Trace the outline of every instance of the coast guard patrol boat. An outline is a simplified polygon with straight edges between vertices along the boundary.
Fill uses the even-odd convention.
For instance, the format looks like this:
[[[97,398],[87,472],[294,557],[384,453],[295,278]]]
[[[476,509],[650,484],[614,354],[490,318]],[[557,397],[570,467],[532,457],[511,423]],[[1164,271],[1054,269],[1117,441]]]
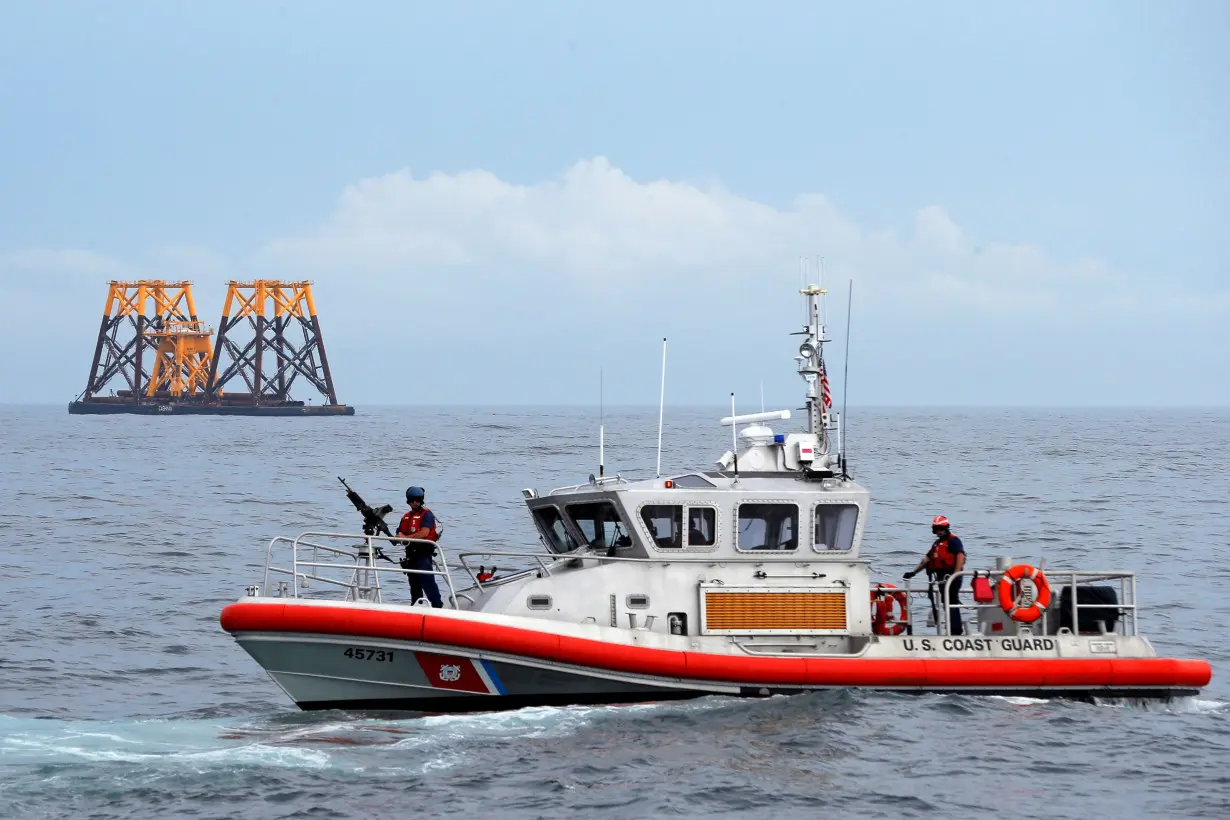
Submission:
[[[441,712],[485,711],[526,706],[649,701],[714,694],[757,696],[840,688],[1042,696],[1164,698],[1195,693],[1212,679],[1206,661],[1163,658],[1138,631],[1136,579],[1132,573],[1043,568],[1000,559],[989,569],[965,569],[974,601],[953,604],[947,587],[874,584],[861,551],[870,503],[869,491],[850,478],[842,454],[840,415],[832,412],[823,356],[822,289],[804,288],[808,314],[796,366],[806,383],[806,430],[777,434],[766,423],[789,420],[788,410],[722,418],[737,439],[712,468],[638,481],[602,476],[548,492],[522,491],[543,549],[452,552],[439,543],[432,571],[447,602],[441,610],[386,599],[406,595],[405,569],[379,560],[394,537],[315,531],[270,541],[263,583],[222,611],[221,624],[301,709],[390,709]],[[950,634],[951,607],[965,611],[965,635]],[[496,578],[489,563],[519,567]]]

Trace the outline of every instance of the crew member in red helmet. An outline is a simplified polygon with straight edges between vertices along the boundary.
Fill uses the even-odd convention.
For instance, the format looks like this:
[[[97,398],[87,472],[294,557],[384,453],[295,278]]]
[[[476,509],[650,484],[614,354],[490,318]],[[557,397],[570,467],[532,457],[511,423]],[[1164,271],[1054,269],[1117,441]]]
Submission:
[[[908,580],[925,568],[929,581],[928,590],[934,619],[939,623],[941,599],[940,591],[954,574],[962,572],[967,558],[961,540],[951,532],[949,520],[941,514],[932,520],[932,531],[936,539],[927,554],[914,570],[905,573],[903,577]],[[959,594],[963,578],[957,576],[948,587],[950,634],[963,635],[963,627],[960,609],[953,606],[960,603]]]

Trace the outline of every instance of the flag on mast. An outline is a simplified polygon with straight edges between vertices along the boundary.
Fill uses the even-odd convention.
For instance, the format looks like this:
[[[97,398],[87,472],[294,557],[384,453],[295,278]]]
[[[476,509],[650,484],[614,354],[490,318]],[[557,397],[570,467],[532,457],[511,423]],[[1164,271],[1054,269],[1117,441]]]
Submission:
[[[826,410],[831,409],[832,405],[832,400],[830,387],[825,364],[822,355],[819,359],[821,394],[822,403]]]

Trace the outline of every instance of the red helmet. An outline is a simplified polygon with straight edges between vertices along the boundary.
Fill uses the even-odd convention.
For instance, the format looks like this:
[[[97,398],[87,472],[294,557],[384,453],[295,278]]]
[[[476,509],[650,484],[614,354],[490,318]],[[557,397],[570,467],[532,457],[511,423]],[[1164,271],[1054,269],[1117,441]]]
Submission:
[[[950,524],[949,520],[944,515],[939,515],[934,518],[931,525],[933,528],[938,527],[948,528]]]

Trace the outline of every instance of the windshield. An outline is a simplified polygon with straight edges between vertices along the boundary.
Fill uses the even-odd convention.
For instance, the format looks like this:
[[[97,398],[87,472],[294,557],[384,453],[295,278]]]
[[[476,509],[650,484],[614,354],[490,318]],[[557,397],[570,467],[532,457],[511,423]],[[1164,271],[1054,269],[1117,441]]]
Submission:
[[[568,505],[566,511],[591,548],[598,549],[631,546],[631,540],[614,504],[607,501]]]
[[[571,552],[577,549],[579,545],[575,539],[567,529],[559,510],[553,506],[545,506],[533,510],[533,515],[536,522],[549,550],[555,553],[564,553]]]

